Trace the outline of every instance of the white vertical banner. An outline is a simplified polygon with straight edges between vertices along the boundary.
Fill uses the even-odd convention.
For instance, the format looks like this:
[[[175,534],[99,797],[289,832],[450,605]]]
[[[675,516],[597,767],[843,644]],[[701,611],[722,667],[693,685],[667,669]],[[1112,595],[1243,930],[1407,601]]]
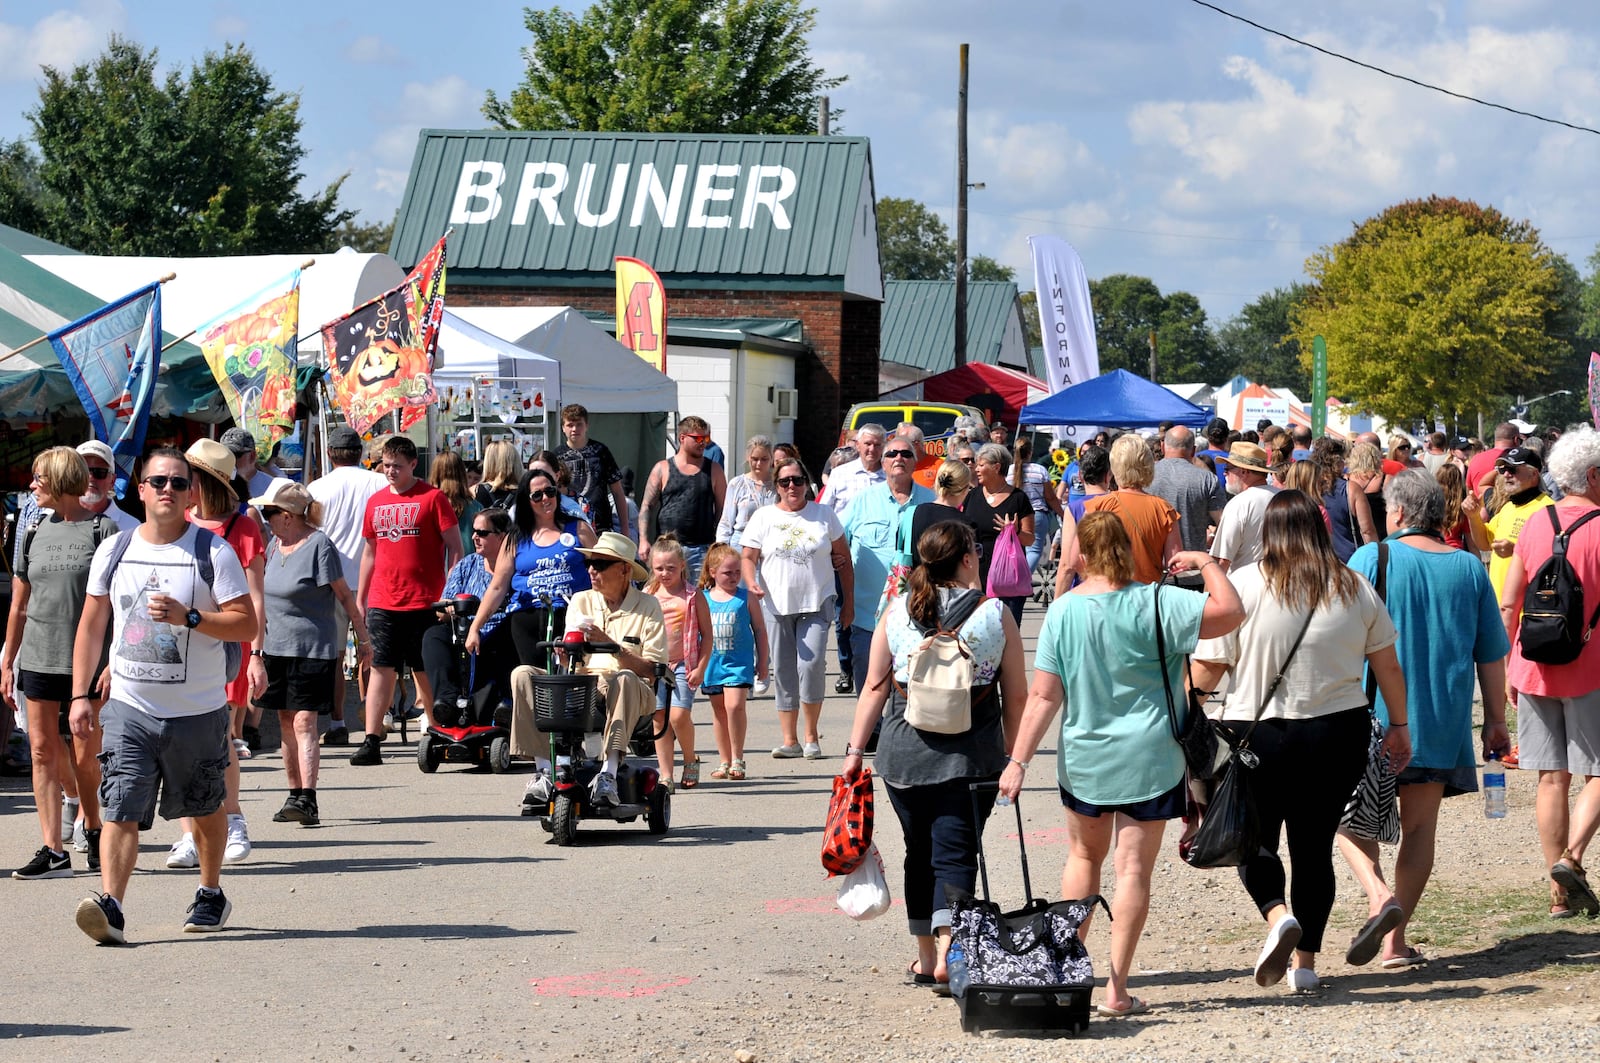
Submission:
[[[1036,235],[1029,238],[1034,267],[1047,381],[1053,394],[1100,375],[1097,346],[1088,283],[1081,258],[1071,245],[1057,237]]]

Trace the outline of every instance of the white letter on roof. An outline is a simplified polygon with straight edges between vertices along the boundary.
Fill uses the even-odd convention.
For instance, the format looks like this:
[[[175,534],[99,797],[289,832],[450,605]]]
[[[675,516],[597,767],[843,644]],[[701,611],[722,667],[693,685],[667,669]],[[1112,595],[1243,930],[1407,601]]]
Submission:
[[[449,220],[450,224],[477,224],[491,222],[501,210],[502,200],[498,190],[506,177],[503,162],[485,161],[463,162]],[[475,200],[481,201],[484,206],[469,209],[469,204]],[[480,176],[488,176],[486,181],[476,180]]]
[[[575,219],[578,224],[590,227],[605,227],[615,222],[620,214],[624,195],[629,164],[616,164],[604,211],[598,215],[591,212],[589,205],[597,167],[592,163],[584,163],[581,169],[575,197]]]
[[[674,165],[670,194],[663,186],[653,163],[645,163],[640,166],[638,186],[629,222],[631,227],[641,226],[645,211],[647,199],[654,208],[662,228],[676,228],[681,205],[682,194],[689,166],[684,164]]]
[[[732,202],[736,190],[731,186],[723,187],[712,184],[719,179],[731,179],[736,181],[740,172],[740,166],[732,164],[705,164],[698,167],[687,227],[696,228],[729,228],[733,219],[728,215],[709,215],[705,209],[712,202]]]
[[[557,198],[568,183],[568,169],[564,164],[551,162],[527,163],[524,167],[513,215],[512,225],[526,225],[532,203],[538,202],[549,224],[557,226],[565,224],[557,209]],[[539,184],[537,179],[547,175],[553,179],[547,184]]]
[[[772,213],[774,227],[781,230],[790,230],[791,222],[782,203],[793,194],[797,187],[796,174],[788,167],[773,165],[758,165],[750,168],[747,176],[739,228],[752,229],[757,206],[765,206]],[[776,177],[779,185],[776,189],[762,190],[761,185],[765,179]]]

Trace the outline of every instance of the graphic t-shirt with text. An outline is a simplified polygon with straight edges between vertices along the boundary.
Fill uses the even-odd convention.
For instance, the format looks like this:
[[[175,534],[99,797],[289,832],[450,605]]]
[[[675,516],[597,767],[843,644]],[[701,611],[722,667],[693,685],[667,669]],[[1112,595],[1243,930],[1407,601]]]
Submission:
[[[457,519],[444,494],[420,479],[403,493],[386,486],[367,500],[362,535],[374,552],[374,565],[366,607],[399,610],[421,610],[439,599],[445,581],[444,534],[457,530]]]

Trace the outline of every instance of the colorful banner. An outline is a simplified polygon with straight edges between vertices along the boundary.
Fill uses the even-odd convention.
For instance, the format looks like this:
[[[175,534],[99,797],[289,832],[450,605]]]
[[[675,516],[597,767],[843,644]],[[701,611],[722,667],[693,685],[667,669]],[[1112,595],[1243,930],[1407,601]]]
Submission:
[[[401,432],[420,421],[437,398],[431,374],[444,303],[446,234],[417,265],[403,283],[322,327],[323,349],[329,363],[333,395],[351,427],[361,434],[370,431],[382,415],[399,410]]]
[[[1093,315],[1087,279],[1081,259],[1071,245],[1054,236],[1031,236],[1029,240],[1033,259],[1047,381],[1053,394],[1100,375]]]
[[[615,260],[616,282],[616,339],[661,372],[666,373],[666,299],[664,287],[659,277],[649,265],[637,259],[618,256]]]
[[[196,330],[196,338],[236,423],[251,433],[256,442],[258,461],[268,462],[275,444],[294,431],[295,381],[299,319],[300,269],[295,271]]]
[[[49,334],[48,338],[86,412],[96,438],[110,445],[116,464],[116,497],[123,497],[132,476],[134,463],[142,451],[160,364],[160,285],[156,282]]]

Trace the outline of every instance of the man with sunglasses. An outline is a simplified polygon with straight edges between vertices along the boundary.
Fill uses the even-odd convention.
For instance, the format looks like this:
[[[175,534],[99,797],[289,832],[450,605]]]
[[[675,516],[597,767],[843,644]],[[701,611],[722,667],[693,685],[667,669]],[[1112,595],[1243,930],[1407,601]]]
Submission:
[[[828,476],[818,502],[833,509],[842,523],[847,521],[853,501],[866,491],[885,482],[886,473],[882,464],[887,432],[881,424],[867,423],[858,428],[854,444],[858,457],[837,466]],[[840,673],[835,685],[835,693],[843,695],[852,693],[854,678],[858,671],[864,672],[865,661],[858,666],[853,655],[850,631],[843,623],[842,609],[836,625],[836,644]],[[836,582],[836,593],[843,595],[842,585]]]
[[[912,519],[916,506],[935,499],[933,491],[914,482],[913,475],[921,449],[920,432],[913,428],[904,428],[885,442],[882,454],[886,481],[867,488],[852,501],[844,527],[854,571],[852,622],[848,630],[851,671],[855,689],[862,691],[877,617],[888,577],[897,564],[910,568]]]
[[[1487,524],[1491,536],[1489,574],[1498,601],[1503,590],[1517,541],[1525,524],[1537,511],[1553,504],[1554,500],[1543,489],[1541,477],[1544,467],[1542,457],[1530,448],[1516,446],[1505,450],[1493,465],[1499,491],[1506,499]]]
[[[200,528],[186,519],[195,474],[182,452],[163,446],[148,456],[139,490],[147,518],[137,530],[108,539],[95,553],[73,653],[73,674],[80,678],[71,702],[70,725],[75,738],[86,741],[96,727],[103,728],[101,875],[103,892],[82,900],[76,912],[77,926],[102,945],[125,943],[122,901],[138,857],[140,831],[152,824],[158,803],[164,819],[192,818],[201,882],[183,928],[188,932],[217,931],[224,927],[232,908],[219,886],[228,824],[223,806],[230,737],[225,642],[247,642],[257,633],[257,620],[243,569],[224,538],[206,532],[213,582],[205,583],[198,559]],[[111,644],[108,690],[90,688],[109,630]],[[95,697],[110,695],[97,712]]]
[[[717,525],[724,506],[727,482],[723,469],[704,455],[712,436],[708,425],[700,416],[683,417],[678,426],[679,446],[676,455],[657,463],[649,475],[638,517],[638,557],[648,559],[653,540],[650,535],[650,524],[654,517],[659,536],[671,532],[684,549],[690,585],[697,583],[706,551],[715,541]]]

